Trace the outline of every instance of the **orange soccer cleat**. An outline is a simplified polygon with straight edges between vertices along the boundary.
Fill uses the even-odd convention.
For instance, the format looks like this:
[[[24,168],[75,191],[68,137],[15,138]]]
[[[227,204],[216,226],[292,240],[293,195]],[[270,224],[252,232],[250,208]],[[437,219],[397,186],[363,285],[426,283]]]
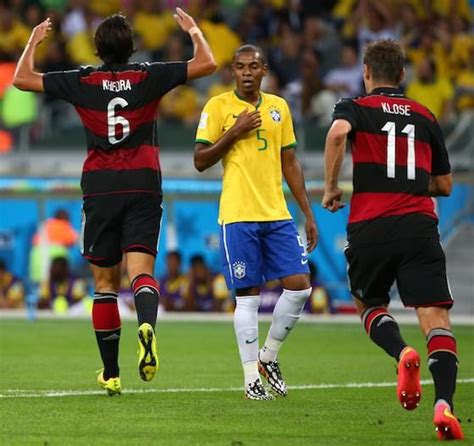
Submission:
[[[400,359],[398,365],[398,375],[397,396],[402,406],[407,410],[413,410],[418,407],[421,397],[420,368],[420,355],[412,348],[408,346],[403,349],[400,355]]]
[[[433,422],[436,427],[437,434],[439,440],[462,440],[464,437],[459,421],[455,415],[451,411],[449,404],[443,401],[437,404],[436,403],[434,415]]]

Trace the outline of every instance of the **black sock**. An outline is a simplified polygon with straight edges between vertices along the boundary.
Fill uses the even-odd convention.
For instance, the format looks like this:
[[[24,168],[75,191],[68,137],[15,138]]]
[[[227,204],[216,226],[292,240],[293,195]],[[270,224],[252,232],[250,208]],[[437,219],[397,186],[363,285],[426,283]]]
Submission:
[[[141,274],[134,279],[131,285],[134,295],[135,305],[137,313],[138,322],[139,326],[143,323],[148,323],[155,329],[159,300],[159,296],[158,285],[155,279],[151,276],[147,274]]]
[[[427,337],[428,357],[428,366],[433,377],[435,388],[435,403],[441,399],[445,400],[451,407],[454,411],[453,402],[453,397],[455,392],[458,363],[456,341],[451,331],[443,328],[436,328],[431,330]]]
[[[94,298],[92,312],[92,320],[100,353],[104,367],[104,378],[108,379],[111,377],[119,377],[119,372],[118,359],[120,335],[121,331],[121,324],[117,301],[117,294],[113,293],[95,293]]]
[[[401,352],[406,346],[406,344],[401,336],[398,325],[394,318],[382,307],[368,307],[362,314],[362,321],[365,329],[372,341],[386,351],[389,355],[393,357],[398,361]]]

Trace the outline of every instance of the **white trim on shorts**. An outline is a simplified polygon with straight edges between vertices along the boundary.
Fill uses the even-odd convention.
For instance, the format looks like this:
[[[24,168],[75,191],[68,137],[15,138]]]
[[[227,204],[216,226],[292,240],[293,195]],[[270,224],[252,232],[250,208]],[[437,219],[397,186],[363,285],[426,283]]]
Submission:
[[[230,277],[231,284],[233,284],[233,277],[229,254],[227,245],[226,236],[226,227],[225,223],[222,224],[223,238],[223,242],[225,254],[228,265]]]

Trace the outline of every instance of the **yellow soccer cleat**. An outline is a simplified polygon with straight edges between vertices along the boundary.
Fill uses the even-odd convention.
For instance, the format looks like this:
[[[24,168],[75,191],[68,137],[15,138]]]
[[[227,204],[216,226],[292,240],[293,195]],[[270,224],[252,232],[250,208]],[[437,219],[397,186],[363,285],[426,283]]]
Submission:
[[[103,370],[100,370],[100,371],[97,378],[98,384],[106,391],[109,396],[120,395],[121,393],[121,385],[120,378],[118,377],[109,378],[108,380],[105,380],[103,374]]]
[[[157,343],[155,334],[152,326],[148,323],[142,323],[138,329],[139,345],[139,353],[138,367],[140,376],[143,381],[151,381],[154,377],[159,367],[159,361],[157,351]]]

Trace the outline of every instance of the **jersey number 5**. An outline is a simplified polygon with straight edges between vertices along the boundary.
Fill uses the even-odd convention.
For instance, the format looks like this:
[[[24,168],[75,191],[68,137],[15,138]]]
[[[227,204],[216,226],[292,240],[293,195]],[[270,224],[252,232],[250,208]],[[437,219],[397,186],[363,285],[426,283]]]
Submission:
[[[262,134],[265,130],[266,129],[257,129],[257,140],[261,141],[262,143],[261,147],[258,148],[259,151],[263,151],[267,149],[268,145],[268,141],[267,140]]]
[[[129,121],[122,116],[116,116],[115,111],[116,107],[125,108],[129,103],[124,99],[120,97],[116,97],[109,102],[107,109],[108,133],[108,139],[111,144],[116,144],[122,141],[129,135],[130,131],[130,125]],[[122,128],[121,137],[117,139],[116,128],[119,124]]]
[[[382,128],[381,130],[388,133],[387,142],[387,178],[395,178],[396,155],[395,145],[396,147],[396,127],[394,122],[388,121]],[[412,124],[407,124],[401,132],[407,135],[407,144],[408,148],[407,159],[407,180],[415,180],[416,175],[415,152],[415,126]]]

